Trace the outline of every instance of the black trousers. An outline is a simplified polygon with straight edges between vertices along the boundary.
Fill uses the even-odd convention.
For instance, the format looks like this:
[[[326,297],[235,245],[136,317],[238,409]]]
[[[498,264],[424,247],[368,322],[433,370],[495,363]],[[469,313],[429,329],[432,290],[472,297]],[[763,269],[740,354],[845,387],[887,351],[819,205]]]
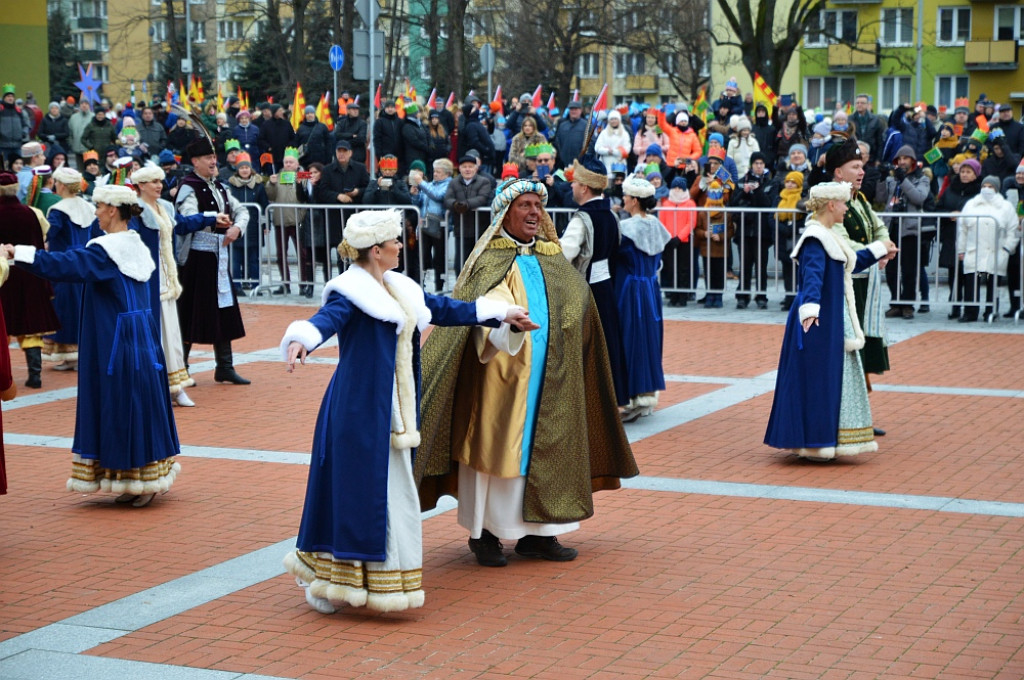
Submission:
[[[981,300],[981,286],[985,289],[987,297],[984,312],[988,316],[993,310],[992,305],[995,295],[996,276],[985,273],[971,273],[964,276],[965,303],[979,303],[973,306],[969,304],[965,305],[963,316],[970,319],[978,319]]]
[[[915,235],[901,237],[898,246],[900,250],[893,263],[885,268],[885,276],[893,305],[904,304],[912,305],[916,298],[916,291],[920,289],[922,302],[929,299],[929,284],[925,270],[929,261],[934,234],[927,234],[922,237]]]
[[[750,292],[757,290],[755,300],[767,300],[767,268],[771,243],[769,239],[746,238],[742,242],[740,281],[739,291],[735,297],[740,301],[750,301]],[[756,289],[752,287],[756,279]]]

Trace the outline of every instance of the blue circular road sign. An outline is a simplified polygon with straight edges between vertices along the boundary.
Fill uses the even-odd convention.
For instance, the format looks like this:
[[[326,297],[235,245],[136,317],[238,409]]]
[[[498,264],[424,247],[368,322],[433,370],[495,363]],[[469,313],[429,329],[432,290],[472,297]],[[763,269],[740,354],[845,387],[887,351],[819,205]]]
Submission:
[[[329,63],[332,69],[337,72],[341,70],[344,63],[344,54],[342,48],[337,45],[332,45],[332,46],[329,52]]]

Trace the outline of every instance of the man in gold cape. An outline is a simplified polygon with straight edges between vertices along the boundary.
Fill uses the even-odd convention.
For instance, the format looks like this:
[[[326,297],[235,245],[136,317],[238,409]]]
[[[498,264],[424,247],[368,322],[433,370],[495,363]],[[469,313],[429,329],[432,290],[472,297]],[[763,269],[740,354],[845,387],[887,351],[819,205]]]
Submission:
[[[470,531],[469,546],[482,566],[505,566],[500,538],[517,539],[517,554],[564,562],[575,558],[578,551],[560,544],[556,536],[572,531],[593,514],[592,491],[620,488],[620,479],[639,474],[620,420],[602,327],[588,284],[563,255],[550,217],[543,208],[548,195],[544,184],[524,179],[504,183],[492,204],[492,223],[474,246],[458,280],[452,297],[463,300],[484,296],[524,306],[541,329],[521,334],[504,324],[500,329],[434,328],[423,349],[422,441],[414,465],[423,510],[434,508],[440,495],[450,494],[459,497],[458,523]]]

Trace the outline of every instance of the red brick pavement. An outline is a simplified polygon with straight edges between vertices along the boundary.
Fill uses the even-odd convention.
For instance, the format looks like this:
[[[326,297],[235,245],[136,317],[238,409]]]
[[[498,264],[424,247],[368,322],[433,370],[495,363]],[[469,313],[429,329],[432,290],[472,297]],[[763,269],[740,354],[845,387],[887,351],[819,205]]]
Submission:
[[[597,495],[597,515],[565,540],[582,551],[579,560],[565,565],[513,559],[505,570],[476,567],[452,512],[424,522],[426,607],[392,616],[349,611],[326,617],[309,610],[291,579],[282,575],[94,648],[88,654],[292,678],[810,678],[1024,678],[1024,573],[1024,519],[848,505],[628,490]],[[170,493],[140,511],[111,504],[110,497],[66,493],[67,451],[7,446],[10,494],[0,500],[0,641],[287,538],[296,532],[307,471],[302,465],[182,458],[183,473]],[[871,399],[879,423],[890,431],[878,453],[823,466],[800,461],[760,444],[772,395],[764,395],[639,442],[635,450],[643,475],[1022,502],[1020,399],[875,392]],[[190,392],[200,407],[175,410],[183,444],[305,452],[330,366],[307,365],[289,377],[278,362],[239,367],[254,383],[249,387],[214,385],[208,372]],[[1024,382],[1019,336],[935,331],[892,347],[894,371],[878,383],[1019,389]],[[666,325],[666,372],[742,379],[775,369],[780,326],[669,321]],[[288,320],[309,315],[310,308],[244,306],[249,337],[236,344],[236,353],[275,347]],[[71,436],[72,399],[4,413],[7,432]],[[712,392],[718,385],[672,383],[661,401],[664,406]],[[72,385],[74,377],[46,371],[46,390]],[[950,357],[986,357],[964,367]]]

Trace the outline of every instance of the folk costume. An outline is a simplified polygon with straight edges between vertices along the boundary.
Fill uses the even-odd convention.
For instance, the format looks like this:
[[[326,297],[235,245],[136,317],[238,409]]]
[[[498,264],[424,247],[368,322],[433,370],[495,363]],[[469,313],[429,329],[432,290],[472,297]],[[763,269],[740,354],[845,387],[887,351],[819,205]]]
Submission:
[[[4,343],[0,343],[0,383],[0,398],[7,400],[13,398],[16,392],[12,377],[9,347]],[[0,496],[7,493],[7,483],[3,444],[3,430],[2,415],[0,415]],[[9,273],[9,264],[6,258],[0,257],[0,287],[7,281]],[[6,338],[7,336],[2,307],[0,305],[0,337]]]
[[[156,324],[149,306],[149,279],[156,267],[147,248],[136,231],[127,230],[94,238],[82,249],[53,253],[29,246],[16,246],[14,260],[23,272],[50,279],[83,283],[82,318],[79,346],[78,393],[72,471],[67,490],[85,494],[98,491],[144,495],[168,491],[181,466],[174,461],[180,447],[166,394],[168,389]],[[94,195],[97,202],[112,205],[135,204],[135,192],[125,186],[98,187]]]
[[[382,611],[396,611],[423,606],[421,517],[412,471],[412,457],[421,440],[419,429],[420,333],[429,325],[469,325],[484,323],[495,327],[507,315],[509,305],[482,299],[470,304],[424,293],[417,283],[396,271],[384,272],[384,287],[357,262],[325,285],[320,311],[309,320],[291,323],[280,345],[286,358],[289,344],[297,340],[310,352],[337,333],[339,346],[339,362],[325,394],[317,420],[306,496],[296,549],[285,558],[285,568],[307,588],[307,601],[325,614],[341,603]],[[357,251],[401,236],[403,223],[400,211],[365,211],[348,218],[343,246]]]
[[[795,301],[788,314],[780,358],[773,404],[764,441],[769,446],[793,450],[798,456],[816,459],[830,459],[878,450],[874,438],[869,401],[859,351],[864,346],[865,336],[856,311],[852,275],[873,265],[887,253],[884,243],[877,241],[855,252],[836,231],[825,227],[813,217],[806,220],[804,231],[790,255],[797,264],[798,289]],[[812,195],[848,201],[850,188],[848,183],[825,183],[812,188]],[[805,333],[801,324],[808,317],[819,321]]]
[[[864,372],[880,374],[890,369],[885,334],[884,311],[881,300],[883,284],[881,271],[877,268],[868,268],[853,275],[853,285],[857,314],[865,334],[865,344],[860,353]],[[888,230],[862,193],[857,192],[849,202],[849,207],[842,225],[836,224],[832,228],[843,237],[850,248],[855,251],[865,248],[874,241],[886,241],[890,239]],[[831,149],[826,157],[826,173],[831,177],[835,170],[851,160],[861,159],[860,148],[854,139],[848,141]]]
[[[191,344],[213,344],[216,362],[215,381],[249,384],[234,371],[231,341],[244,337],[245,332],[230,273],[228,247],[223,238],[228,229],[211,226],[197,228],[196,224],[178,223],[176,233],[183,236],[178,252],[181,275],[182,295],[177,300],[186,365]],[[228,191],[219,178],[207,179],[193,172],[184,178],[176,198],[176,210],[184,217],[200,214],[228,213],[242,233],[239,238],[243,238],[249,219],[249,212]],[[187,150],[189,159],[214,154],[213,148],[207,139],[201,138],[189,144]]]
[[[158,267],[157,287],[159,299],[160,334],[170,393],[180,405],[191,405],[191,400],[184,396],[184,389],[195,385],[195,380],[189,375],[184,356],[177,302],[182,293],[174,251],[174,230],[179,223],[186,229],[209,227],[216,225],[216,216],[201,212],[188,217],[178,215],[171,203],[158,198],[156,209],[144,201],[140,201],[143,211],[140,219],[146,232],[158,235],[158,254],[156,260]],[[132,182],[137,183],[164,179],[165,173],[158,166],[148,165],[132,173]]]
[[[434,329],[423,348],[424,384],[423,441],[414,465],[423,509],[434,508],[440,495],[451,494],[459,497],[458,522],[470,531],[471,541],[495,536],[505,538],[553,537],[578,528],[578,522],[593,515],[593,491],[619,488],[621,478],[639,474],[620,421],[601,323],[589,286],[563,255],[549,215],[541,211],[541,235],[528,243],[518,242],[500,227],[513,201],[524,193],[535,193],[545,202],[548,194],[543,183],[521,179],[507,182],[492,203],[492,223],[473,249],[456,285],[453,297],[468,300],[481,296],[525,306],[539,328],[518,338],[523,345],[515,356],[495,352],[504,340],[483,329]]]
[[[43,336],[62,328],[52,303],[53,291],[51,283],[20,269],[13,269],[7,282],[0,290],[0,302],[4,310],[8,334],[16,338],[25,354],[28,371],[27,387],[41,388],[41,376]],[[44,246],[44,237],[49,225],[39,211],[21,204],[14,194],[18,178],[12,173],[0,173],[0,242],[16,245],[27,245],[41,250]]]
[[[626,373],[616,299],[616,270],[620,237],[618,220],[611,209],[610,198],[599,195],[583,203],[570,220],[560,242],[563,252],[567,258],[588,281],[598,310],[608,352],[617,401],[620,406],[627,405],[630,396],[626,384]],[[600,192],[606,188],[608,181],[601,163],[589,154],[582,161],[574,160],[572,180]]]
[[[629,398],[627,414],[650,415],[658,402],[658,392],[665,389],[662,355],[664,330],[663,326],[661,292],[658,279],[663,253],[672,236],[655,215],[640,216],[630,216],[620,223],[621,238],[617,258],[617,271],[615,291],[624,352],[626,387]],[[650,183],[633,175],[623,183],[624,194],[638,198],[653,198],[656,188]]]
[[[44,338],[42,357],[45,361],[58,362],[57,369],[73,368],[78,358],[79,319],[81,310],[82,284],[58,282],[53,285],[53,305],[61,325],[60,331]],[[94,205],[78,194],[61,200],[52,207],[47,215],[49,226],[46,239],[48,252],[64,252],[84,248],[91,237],[90,227],[95,219]],[[82,181],[81,173],[63,166],[54,173],[55,181],[67,184]]]

